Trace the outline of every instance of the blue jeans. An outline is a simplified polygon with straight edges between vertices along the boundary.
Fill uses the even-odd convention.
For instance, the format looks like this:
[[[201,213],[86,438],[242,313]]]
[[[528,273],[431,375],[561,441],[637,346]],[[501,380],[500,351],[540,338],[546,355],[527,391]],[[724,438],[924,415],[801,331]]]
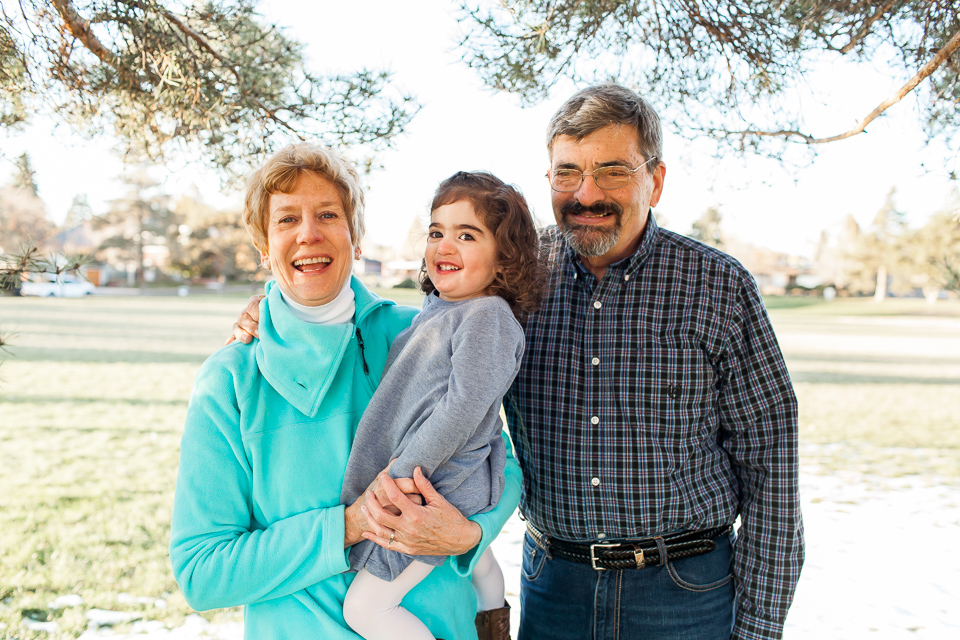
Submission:
[[[521,618],[518,640],[730,640],[734,611],[734,588],[731,570],[732,547],[730,536],[716,538],[718,548],[704,555],[637,570],[595,570],[589,565],[547,556],[527,533],[524,538],[521,578]]]

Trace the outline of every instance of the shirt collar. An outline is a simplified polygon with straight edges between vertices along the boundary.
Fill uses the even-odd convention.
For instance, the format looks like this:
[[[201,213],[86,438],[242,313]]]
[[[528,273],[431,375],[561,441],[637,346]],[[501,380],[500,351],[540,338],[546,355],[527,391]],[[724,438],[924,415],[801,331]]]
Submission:
[[[637,271],[652,253],[659,239],[660,229],[656,222],[652,208],[648,214],[647,222],[643,231],[640,245],[634,253],[619,261],[608,266],[607,270],[614,269],[622,269],[624,275],[632,274]],[[590,273],[589,269],[584,265],[577,254],[560,234],[563,245],[563,257],[565,261],[573,265],[575,269],[585,274]]]

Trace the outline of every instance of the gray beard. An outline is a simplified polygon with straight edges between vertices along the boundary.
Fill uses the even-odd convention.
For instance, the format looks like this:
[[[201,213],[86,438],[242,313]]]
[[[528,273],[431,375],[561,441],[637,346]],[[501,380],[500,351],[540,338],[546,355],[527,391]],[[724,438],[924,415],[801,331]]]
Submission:
[[[605,254],[614,248],[620,239],[622,228],[618,217],[615,225],[607,229],[599,229],[593,226],[583,225],[564,221],[560,228],[565,240],[578,255],[589,257],[597,257]]]

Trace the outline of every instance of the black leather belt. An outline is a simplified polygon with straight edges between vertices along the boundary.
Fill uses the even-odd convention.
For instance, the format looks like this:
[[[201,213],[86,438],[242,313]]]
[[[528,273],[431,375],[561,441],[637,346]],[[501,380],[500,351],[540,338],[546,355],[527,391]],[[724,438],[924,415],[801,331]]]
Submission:
[[[556,539],[541,533],[528,522],[527,529],[536,544],[547,553],[565,560],[588,564],[597,570],[614,569],[642,569],[647,566],[653,566],[676,560],[702,555],[714,550],[717,546],[713,539],[731,532],[731,524],[704,530],[680,532],[633,541],[616,543],[581,544]],[[657,540],[662,540],[667,556],[665,560],[661,558],[661,547]]]

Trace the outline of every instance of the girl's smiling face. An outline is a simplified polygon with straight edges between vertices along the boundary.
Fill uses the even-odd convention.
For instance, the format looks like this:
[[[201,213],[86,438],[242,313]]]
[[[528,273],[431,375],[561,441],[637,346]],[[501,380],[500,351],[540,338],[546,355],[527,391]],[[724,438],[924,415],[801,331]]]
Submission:
[[[441,299],[451,302],[487,295],[498,269],[496,243],[492,232],[481,222],[469,201],[461,200],[450,204],[440,206],[432,212],[425,255],[428,275]]]

